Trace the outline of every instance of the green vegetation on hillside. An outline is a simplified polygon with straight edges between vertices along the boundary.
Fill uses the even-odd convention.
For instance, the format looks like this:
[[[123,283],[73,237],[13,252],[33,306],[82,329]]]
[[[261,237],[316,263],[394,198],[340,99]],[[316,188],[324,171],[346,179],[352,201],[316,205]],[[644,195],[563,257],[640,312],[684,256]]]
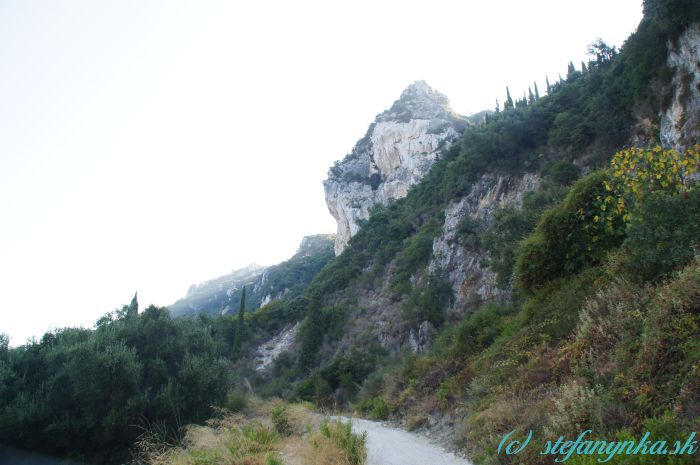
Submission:
[[[675,441],[700,428],[700,197],[699,184],[689,176],[700,160],[700,146],[679,154],[659,148],[624,149],[636,120],[649,119],[652,129],[670,94],[666,44],[675,40],[688,24],[700,20],[700,4],[695,0],[645,0],[643,22],[619,51],[599,41],[591,46],[592,59],[578,70],[571,64],[566,78],[515,102],[508,91],[504,108],[465,128],[461,141],[448,148],[409,195],[386,206],[377,206],[341,255],[331,260],[330,246],[317,255],[294,257],[274,278],[275,290],[291,289],[284,299],[236,316],[206,315],[176,320],[165,308],[149,307],[139,314],[137,301],[99,320],[94,329],[63,329],[48,333],[41,339],[13,349],[0,337],[0,438],[15,446],[106,463],[125,461],[130,447],[147,430],[170,442],[181,439],[182,427],[216,416],[218,406],[245,413],[249,400],[243,392],[314,402],[327,408],[354,406],[358,412],[379,419],[405,419],[410,429],[422,428],[438,415],[458,424],[460,445],[477,464],[548,462],[533,452],[507,458],[495,452],[501,437],[512,430],[533,430],[537,441],[561,435],[575,436],[588,427],[604,439],[638,437],[644,431]],[[457,240],[467,249],[479,252],[511,298],[497,303],[474,301],[465,313],[447,313],[453,299],[450,281],[438,271],[427,273],[434,238],[441,232],[446,205],[467,195],[483,173],[519,176],[536,172],[541,180],[538,189],[525,195],[520,208],[506,207],[495,213],[491,224],[470,219],[460,223]],[[202,449],[195,442],[172,451],[184,463],[217,463],[219,455],[243,450],[259,463],[277,463],[281,437],[298,434],[281,406],[259,426],[236,424],[213,434],[229,451]],[[360,300],[380,289],[386,306],[395,306],[404,331],[428,321],[437,332],[430,352],[417,355],[387,350],[361,330],[367,316]],[[282,353],[266,373],[256,372],[251,355],[256,345],[300,320],[295,351]],[[359,443],[344,427],[323,426],[315,434],[316,444],[349,444],[344,457],[358,457]],[[655,457],[655,464],[692,463],[684,458]],[[234,305],[244,305],[243,289],[226,298]],[[342,338],[355,329],[355,348]],[[636,463],[626,456],[609,463]],[[277,294],[269,288],[255,298]]]
[[[222,355],[222,345],[205,325],[198,321],[171,318],[167,309],[150,307],[138,315],[126,306],[121,310],[107,315],[98,322],[94,330],[66,329],[47,334],[39,341],[14,349],[3,349],[0,359],[0,435],[4,442],[27,449],[111,463],[118,462],[145,428],[155,428],[175,435],[178,428],[186,423],[202,421],[212,416],[211,405],[223,401],[229,381],[228,369]]]
[[[551,85],[546,96],[537,99],[516,101],[511,108],[488,115],[483,124],[466,126],[460,142],[445,152],[419,184],[412,189],[408,196],[387,206],[375,206],[370,219],[350,241],[348,251],[332,262],[312,283],[310,289],[325,297],[348,287],[362,275],[362,279],[383,274],[388,263],[395,259],[399,269],[397,280],[417,270],[429,257],[428,242],[440,229],[442,212],[449,202],[468,194],[474,181],[485,172],[510,173],[539,172],[565,185],[577,177],[577,169],[569,162],[582,157],[587,166],[603,166],[628,139],[636,116],[655,118],[669,75],[666,65],[666,43],[679,29],[650,15],[643,20],[638,31],[629,38],[620,53],[599,41],[591,47],[592,57],[584,71],[573,70],[564,80]],[[684,26],[699,14],[684,1],[646,2],[646,9],[656,11],[660,8],[683,7],[687,14],[683,19]],[[399,293],[408,293],[408,286],[397,283],[396,288]],[[371,266],[372,273],[364,273]]]
[[[41,339],[16,348],[8,348],[8,338],[0,336],[0,437],[3,443],[22,448],[99,463],[121,463],[129,457],[129,449],[145,432],[155,432],[171,442],[181,436],[181,428],[191,423],[200,423],[212,417],[216,411],[213,406],[236,407],[246,377],[254,380],[255,373],[251,361],[246,357],[256,345],[286,324],[301,317],[306,304],[304,299],[299,298],[288,302],[275,302],[254,312],[243,312],[244,321],[238,315],[214,317],[204,314],[196,318],[173,318],[168,309],[151,306],[139,313],[136,301],[102,317],[93,329],[68,328],[46,333]]]
[[[425,424],[425,416],[460,411],[462,445],[478,463],[549,463],[549,458],[532,449],[516,457],[497,456],[496,447],[503,435],[513,430],[535,432],[535,444],[560,435],[573,437],[590,428],[596,437],[609,440],[639,437],[646,431],[667,440],[677,440],[700,428],[700,316],[700,264],[695,251],[700,244],[700,184],[686,176],[699,168],[698,145],[681,154],[656,148],[637,152],[649,164],[619,171],[621,160],[641,159],[628,155],[636,151],[623,151],[616,155],[610,169],[596,171],[573,184],[565,199],[540,215],[531,235],[517,245],[515,275],[525,293],[508,305],[484,304],[454,327],[443,328],[432,354],[409,358],[382,378],[379,387],[357,405],[365,413],[379,402],[390,414],[408,419],[409,425]],[[623,211],[615,212],[611,224],[602,219],[607,204],[605,195],[627,199]],[[655,463],[694,463],[692,456],[676,457],[655,457]],[[630,457],[618,456],[609,463],[630,463]],[[659,182],[637,183],[647,173]],[[579,456],[573,463],[592,463]],[[669,173],[664,181],[661,172]]]
[[[520,240],[530,233],[541,213],[564,195],[565,189],[580,173],[573,160],[589,169],[607,166],[613,154],[627,142],[636,118],[655,119],[667,93],[670,73],[666,65],[666,43],[695,18],[700,18],[699,7],[681,0],[645,2],[646,15],[638,29],[618,51],[599,41],[591,46],[592,58],[583,70],[576,70],[572,65],[566,79],[550,85],[546,96],[526,98],[505,106],[505,110],[487,115],[483,123],[466,127],[461,141],[445,151],[426,176],[405,197],[385,206],[377,205],[372,209],[370,218],[350,241],[344,253],[331,262],[310,284],[307,295],[320,296],[321,302],[310,308],[305,326],[319,326],[300,335],[307,348],[321,349],[324,341],[307,342],[304,337],[323,334],[323,323],[314,314],[324,301],[352,309],[357,290],[375,287],[388,274],[392,276],[391,289],[397,302],[434,291],[410,285],[409,276],[421,273],[430,258],[433,238],[440,232],[445,206],[467,194],[478,177],[486,172],[517,175],[536,171],[546,180],[538,192],[528,194],[522,210],[501,211],[496,216],[496,225],[511,229],[513,235],[499,238],[499,228],[491,228],[482,235],[467,232],[466,240],[475,245],[476,238],[488,255],[487,261],[498,272],[501,286],[508,287],[515,264],[515,252]],[[609,232],[604,225],[590,222],[597,213],[594,205],[581,216],[577,209],[590,198],[604,193],[603,174],[598,174],[568,193],[565,208],[546,212],[536,234],[528,239],[532,258],[543,258],[538,262],[521,259],[523,275],[519,281],[526,291],[559,274],[576,273],[585,267],[598,262],[621,241],[618,218],[618,230]],[[686,14],[680,23],[670,23],[653,12],[669,8],[682,8]],[[431,322],[441,323],[443,308],[429,311]],[[566,233],[568,242],[547,242],[547,238]],[[310,356],[307,349],[302,359],[323,359],[319,354]]]
[[[507,463],[510,459],[494,455],[502,435],[514,429],[534,429],[538,439],[593,428],[600,438],[628,437],[647,430],[673,440],[697,429],[700,397],[696,368],[700,361],[697,314],[698,265],[694,258],[700,239],[697,185],[686,180],[697,162],[697,148],[680,155],[658,149],[639,150],[662,164],[668,175],[684,177],[683,189],[650,188],[656,184],[646,180],[648,195],[632,200],[610,160],[628,142],[635,120],[647,118],[655,128],[658,109],[668,102],[670,70],[666,66],[666,46],[691,22],[700,20],[700,4],[681,1],[645,2],[645,19],[619,52],[599,42],[590,47],[594,58],[578,71],[572,65],[566,79],[549,86],[548,95],[511,102],[504,110],[489,114],[484,123],[466,128],[461,142],[445,152],[424,179],[405,198],[376,208],[342,255],[328,265],[309,287],[322,302],[353,312],[357,294],[380,287],[388,275],[396,304],[413,308],[403,315],[414,324],[416,311],[440,328],[431,354],[396,358],[384,355],[374,359],[374,372],[352,368],[332,355],[334,338],[315,336],[317,369],[305,364],[305,377],[295,395],[321,403],[354,401],[358,411],[373,418],[403,418],[411,428],[427,424],[427,416],[449,415],[463,426],[464,446],[477,463]],[[433,319],[435,300],[420,300],[429,293],[424,278],[408,283],[411,276],[425,277],[433,238],[439,231],[447,204],[468,194],[475,180],[486,172],[516,175],[536,171],[543,180],[537,191],[527,194],[520,209],[509,207],[496,212],[493,225],[460,224],[460,240],[464,246],[478,249],[497,273],[500,286],[513,291],[510,304],[479,306],[464,319],[442,327],[444,304]],[[649,337],[648,347],[661,344],[654,369],[639,345]],[[583,359],[600,356],[599,377],[581,370]],[[324,334],[320,323],[307,316],[307,332],[300,335],[303,344],[307,334]],[[592,317],[588,310],[605,298],[606,315]],[[541,457],[529,455],[516,458],[519,463],[544,463]],[[675,158],[687,161],[683,172],[669,170]],[[658,12],[676,10],[685,12],[672,21]],[[361,386],[349,391],[336,381],[341,378]],[[370,353],[366,348],[353,356],[365,361]],[[634,169],[627,180],[639,179],[640,169]],[[581,166],[591,173],[577,181]],[[665,174],[651,170],[655,180]],[[674,296],[670,303],[657,296]],[[655,327],[665,319],[662,331]]]

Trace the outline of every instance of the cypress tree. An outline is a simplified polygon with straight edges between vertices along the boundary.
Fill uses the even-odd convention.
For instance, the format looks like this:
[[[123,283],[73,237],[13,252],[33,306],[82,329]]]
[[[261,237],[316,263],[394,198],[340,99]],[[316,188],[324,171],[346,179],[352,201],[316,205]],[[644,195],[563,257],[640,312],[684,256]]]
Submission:
[[[242,291],[239,309],[237,320],[236,331],[236,336],[234,342],[233,352],[236,357],[240,355],[245,329],[245,307],[246,289],[244,285]]]
[[[550,83],[548,79],[548,76],[546,76],[546,90],[547,94],[550,94],[551,92],[551,87]]]
[[[506,100],[504,104],[504,111],[513,109],[514,107],[513,101],[510,94],[508,86],[506,88],[507,92],[507,96]]]
[[[309,302],[306,313],[306,316],[300,326],[297,340],[300,344],[299,356],[299,360],[302,370],[307,370],[317,364],[319,349],[322,345],[327,328],[326,321],[322,307],[320,296],[317,292],[312,292],[309,296]]]
[[[538,87],[536,81],[534,81],[534,92],[535,98],[537,101],[540,97],[539,90],[538,92]]]
[[[582,74],[586,72],[587,70],[587,69],[586,65],[584,61],[581,61],[581,72]]]
[[[528,104],[532,104],[535,100],[535,96],[532,91],[531,87],[529,87],[528,90]]]
[[[496,99],[496,104],[495,111],[496,113],[500,113],[500,105],[498,99]]]
[[[138,313],[138,307],[137,292],[135,292],[135,294],[133,298],[132,299],[127,311],[127,316],[130,317],[136,316]]]

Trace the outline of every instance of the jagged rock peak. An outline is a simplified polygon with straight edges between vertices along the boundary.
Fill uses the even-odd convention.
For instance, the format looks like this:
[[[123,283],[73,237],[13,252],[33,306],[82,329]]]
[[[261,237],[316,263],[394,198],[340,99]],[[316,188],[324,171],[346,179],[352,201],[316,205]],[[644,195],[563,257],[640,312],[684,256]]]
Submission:
[[[454,118],[458,117],[456,113],[450,107],[448,98],[443,94],[436,91],[432,88],[423,80],[418,80],[406,88],[402,93],[399,99],[395,101],[391,108],[378,116],[377,121],[403,120],[418,119],[431,119],[443,117]]]
[[[369,210],[376,203],[386,204],[392,200],[405,197],[411,187],[420,181],[444,149],[448,148],[458,137],[467,122],[451,110],[447,97],[432,89],[425,81],[416,81],[408,87],[390,109],[378,115],[364,136],[344,159],[335,163],[324,182],[325,197],[329,210],[336,220],[338,227],[335,244],[335,254],[340,254],[352,236],[358,232],[361,221],[369,218]]]

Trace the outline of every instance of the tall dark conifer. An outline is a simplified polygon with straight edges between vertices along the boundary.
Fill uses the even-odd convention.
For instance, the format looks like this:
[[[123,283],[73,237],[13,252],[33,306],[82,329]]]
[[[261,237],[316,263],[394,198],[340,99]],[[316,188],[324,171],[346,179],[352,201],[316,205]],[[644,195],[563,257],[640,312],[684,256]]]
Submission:
[[[240,352],[242,347],[243,340],[245,333],[245,308],[246,290],[245,285],[242,290],[239,309],[237,319],[236,332],[233,351],[236,356],[240,356]]]
[[[506,89],[507,93],[507,97],[505,102],[504,105],[504,111],[513,109],[514,108],[514,104],[510,94],[509,88],[507,85]]]
[[[138,313],[138,307],[137,292],[135,292],[135,294],[133,298],[132,299],[127,311],[127,316],[130,317],[136,316]]]

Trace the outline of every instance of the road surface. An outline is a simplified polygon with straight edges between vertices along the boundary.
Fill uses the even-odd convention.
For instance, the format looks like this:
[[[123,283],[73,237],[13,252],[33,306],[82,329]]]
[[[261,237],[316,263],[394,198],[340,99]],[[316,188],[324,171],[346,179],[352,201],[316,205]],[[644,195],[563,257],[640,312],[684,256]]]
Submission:
[[[362,419],[352,418],[353,430],[358,433],[367,432],[368,465],[472,465],[468,461],[453,454],[432,443],[425,437],[399,429],[387,426],[381,423]]]

